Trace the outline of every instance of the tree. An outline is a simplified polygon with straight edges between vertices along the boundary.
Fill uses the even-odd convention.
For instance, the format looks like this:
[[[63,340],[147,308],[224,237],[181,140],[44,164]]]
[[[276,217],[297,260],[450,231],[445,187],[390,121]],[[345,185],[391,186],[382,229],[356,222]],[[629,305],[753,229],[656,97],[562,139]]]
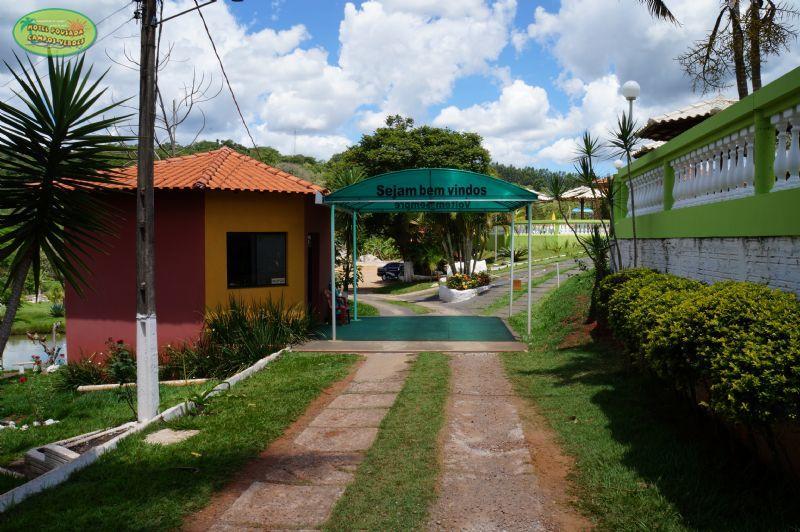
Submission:
[[[342,291],[347,293],[349,286],[353,282],[353,275],[357,270],[357,266],[353,262],[353,217],[351,213],[347,213],[340,210],[336,215],[336,239],[337,249],[344,249],[346,255],[342,258],[337,256],[336,261],[343,271]],[[358,167],[338,168],[333,172],[329,174],[326,183],[327,188],[333,191],[358,183],[366,179],[366,175],[362,169]]]
[[[115,164],[126,149],[119,144],[120,138],[104,133],[126,117],[104,117],[119,104],[95,106],[107,90],[98,88],[106,73],[91,81],[91,66],[84,72],[84,57],[70,62],[49,57],[47,86],[30,61],[28,71],[18,58],[19,73],[6,64],[21,90],[17,93],[24,106],[21,110],[0,102],[0,229],[7,231],[0,236],[0,261],[12,259],[3,289],[9,289],[6,312],[0,328],[0,353],[5,348],[20,301],[26,277],[31,269],[36,291],[40,280],[43,254],[54,270],[80,292],[84,284],[85,256],[89,250],[100,248],[102,236],[111,235],[113,227],[111,213],[99,194],[100,190],[116,181]]]
[[[622,116],[618,120],[616,130],[611,132],[612,137],[609,143],[613,156],[625,159],[627,171],[627,184],[631,206],[631,211],[630,213],[632,222],[634,267],[638,267],[638,250],[636,220],[635,201],[635,189],[631,176],[631,170],[632,154],[635,150],[640,139],[638,135],[638,127],[632,117],[623,112]]]
[[[677,20],[668,8],[665,2],[658,0],[639,0],[640,3],[645,5],[652,16],[659,19],[663,19],[673,23],[678,24]]]
[[[332,157],[329,163],[331,169],[354,167],[361,167],[369,177],[393,171],[416,168],[453,168],[488,173],[490,169],[490,155],[482,145],[482,139],[479,134],[458,132],[445,128],[437,128],[429,126],[414,127],[413,119],[394,115],[386,118],[386,127],[379,128],[372,134],[362,136],[359,143]],[[405,260],[417,260],[425,229],[419,222],[419,217],[405,213],[372,216],[371,228],[380,228],[384,235],[394,239],[400,252]]]
[[[701,90],[703,94],[729,87],[731,78],[735,79],[739,99],[749,95],[748,79],[754,92],[762,87],[761,73],[762,66],[768,57],[777,55],[788,50],[790,41],[797,37],[797,31],[787,20],[800,14],[797,10],[784,4],[777,4],[770,0],[755,0],[745,1],[746,9],[742,13],[742,2],[738,0],[723,0],[720,5],[720,9],[713,27],[706,37],[693,43],[685,53],[677,58],[686,74],[691,78],[693,90]]]

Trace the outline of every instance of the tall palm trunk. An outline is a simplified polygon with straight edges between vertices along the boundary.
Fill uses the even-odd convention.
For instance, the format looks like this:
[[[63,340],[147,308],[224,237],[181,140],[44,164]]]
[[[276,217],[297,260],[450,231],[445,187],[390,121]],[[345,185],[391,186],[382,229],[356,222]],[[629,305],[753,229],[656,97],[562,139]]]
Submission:
[[[759,90],[762,86],[761,77],[761,42],[760,38],[761,28],[761,20],[760,16],[761,0],[751,0],[749,12],[750,19],[749,30],[749,57],[752,87],[753,91]]]
[[[740,4],[739,0],[735,0],[730,8],[732,29],[732,44],[735,70],[739,99],[743,99],[748,95],[747,74],[747,70],[744,55],[744,46],[745,40],[741,23],[740,8]]]
[[[32,258],[29,256],[24,258],[20,266],[15,272],[11,280],[11,289],[5,315],[0,326],[0,356],[4,351],[11,333],[13,323],[17,312],[19,308],[26,278],[30,269]]]

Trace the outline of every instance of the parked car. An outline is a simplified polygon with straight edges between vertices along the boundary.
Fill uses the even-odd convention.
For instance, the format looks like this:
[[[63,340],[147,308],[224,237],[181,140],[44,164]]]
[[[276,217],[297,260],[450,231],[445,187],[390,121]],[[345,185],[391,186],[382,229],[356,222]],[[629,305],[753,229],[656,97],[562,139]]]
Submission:
[[[377,271],[378,275],[382,280],[386,281],[393,280],[397,280],[401,279],[404,275],[404,264],[400,262],[390,262],[381,267],[379,267]]]

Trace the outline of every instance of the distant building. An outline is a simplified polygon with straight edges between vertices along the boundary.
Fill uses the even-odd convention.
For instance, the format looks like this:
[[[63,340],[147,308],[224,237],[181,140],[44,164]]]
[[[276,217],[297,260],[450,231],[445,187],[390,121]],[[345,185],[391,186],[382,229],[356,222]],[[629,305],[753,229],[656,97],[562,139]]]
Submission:
[[[287,304],[301,303],[316,311],[325,312],[323,289],[330,281],[329,269],[319,265],[329,263],[329,245],[320,246],[321,240],[329,238],[329,210],[315,203],[315,197],[323,188],[225,147],[214,151],[155,162],[156,294],[159,344],[163,346],[195,339],[201,330],[205,309],[226,306],[231,297],[249,301],[283,298]],[[123,169],[121,184],[112,188],[107,201],[119,212],[115,238],[105,238],[104,251],[92,251],[87,258],[86,287],[81,297],[71,285],[65,290],[68,327],[67,349],[72,360],[103,350],[107,338],[120,339],[131,344],[135,342],[136,295],[135,206],[136,166]]]

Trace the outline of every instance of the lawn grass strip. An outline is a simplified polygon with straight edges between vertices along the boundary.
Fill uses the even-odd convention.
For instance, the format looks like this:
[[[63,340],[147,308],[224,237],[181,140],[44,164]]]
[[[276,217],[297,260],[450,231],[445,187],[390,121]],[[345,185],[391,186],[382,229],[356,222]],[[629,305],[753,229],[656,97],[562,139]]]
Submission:
[[[421,353],[414,364],[396,401],[382,422],[376,439],[356,473],[354,481],[350,484],[334,508],[324,530],[405,530],[422,528],[426,520],[429,506],[435,498],[436,482],[440,469],[438,446],[438,437],[443,426],[450,371],[447,357],[440,353]]]
[[[129,422],[115,428],[126,429],[123,433],[102,444],[90,449],[71,462],[66,463],[7,492],[0,495],[0,513],[21,502],[33,495],[67,481],[72,474],[92,464],[102,455],[115,449],[121,441],[130,436],[142,432],[154,424],[173,420],[185,415],[195,406],[189,400],[169,408],[153,418],[141,423]],[[215,387],[206,397],[210,398],[223,392],[262,369],[282,355],[288,349],[284,348],[263,358]]]

